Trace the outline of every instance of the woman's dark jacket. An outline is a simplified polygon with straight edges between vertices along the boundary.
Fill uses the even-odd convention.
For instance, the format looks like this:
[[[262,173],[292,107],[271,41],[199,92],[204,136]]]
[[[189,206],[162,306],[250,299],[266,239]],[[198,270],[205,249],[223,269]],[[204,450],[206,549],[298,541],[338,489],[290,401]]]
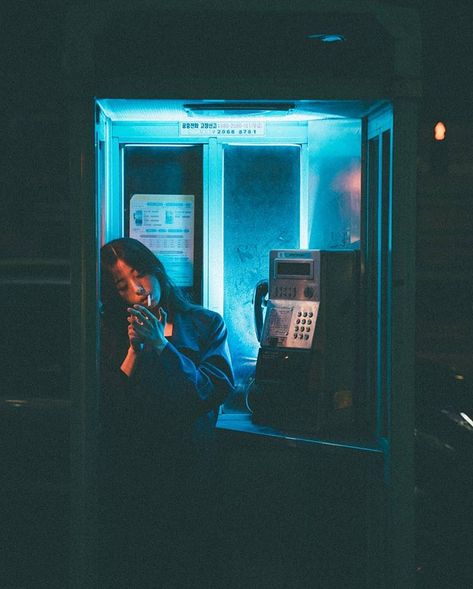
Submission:
[[[218,469],[214,454],[213,433],[219,406],[234,386],[225,324],[218,313],[194,306],[176,314],[173,320],[173,333],[160,356],[154,351],[142,351],[133,375],[129,379],[119,370],[128,350],[126,317],[121,325],[103,323],[101,376],[102,386],[100,432],[99,494],[101,587],[186,587],[189,580],[189,570],[196,571],[205,563],[204,569],[198,575],[213,574],[207,555],[215,550],[219,518],[215,508],[218,503]]]
[[[168,339],[168,343],[160,355],[151,350],[142,352],[130,379],[120,371],[120,366],[126,355],[128,344],[126,322],[122,327],[122,333],[117,336],[118,326],[103,327],[101,379],[102,385],[101,414],[101,444],[106,470],[123,474],[127,473],[138,480],[146,482],[193,464],[194,469],[212,440],[214,427],[219,407],[233,387],[233,377],[225,324],[219,314],[199,306],[192,306],[186,310],[175,314],[173,321],[173,334]]]

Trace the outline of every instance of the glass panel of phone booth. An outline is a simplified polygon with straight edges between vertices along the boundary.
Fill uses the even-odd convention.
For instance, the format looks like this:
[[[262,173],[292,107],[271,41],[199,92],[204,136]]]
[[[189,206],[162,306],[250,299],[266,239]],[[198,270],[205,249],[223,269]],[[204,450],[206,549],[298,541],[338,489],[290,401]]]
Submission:
[[[229,332],[229,342],[234,362],[238,393],[245,389],[248,379],[253,376],[258,347],[253,321],[252,296],[256,282],[268,276],[268,258],[269,250],[280,247],[299,248],[300,184],[300,146],[250,146],[226,145],[224,151],[224,314]]]
[[[309,240],[309,249],[338,249],[343,248],[356,249],[360,247],[361,166],[361,119],[327,119],[308,122],[309,156],[308,200],[309,206],[308,222]]]
[[[203,228],[202,221],[203,199],[203,145],[126,145],[123,150],[123,180],[124,220],[125,234],[140,239],[153,250],[157,251],[174,282],[185,289],[197,303],[202,301]],[[162,214],[162,219],[155,211],[159,210]],[[142,202],[142,206],[138,206],[137,202]]]

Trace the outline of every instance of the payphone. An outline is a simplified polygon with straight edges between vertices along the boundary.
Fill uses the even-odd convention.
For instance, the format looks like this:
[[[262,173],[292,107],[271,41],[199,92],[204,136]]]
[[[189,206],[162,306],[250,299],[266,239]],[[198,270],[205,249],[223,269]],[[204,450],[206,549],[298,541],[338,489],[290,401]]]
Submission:
[[[272,250],[269,255],[269,272],[268,301],[264,303],[265,290],[260,283],[254,300],[257,336],[260,341],[254,384],[249,391],[248,400],[254,422],[277,427],[327,435],[351,429],[355,423],[355,406],[357,401],[358,323],[359,254],[357,250]]]

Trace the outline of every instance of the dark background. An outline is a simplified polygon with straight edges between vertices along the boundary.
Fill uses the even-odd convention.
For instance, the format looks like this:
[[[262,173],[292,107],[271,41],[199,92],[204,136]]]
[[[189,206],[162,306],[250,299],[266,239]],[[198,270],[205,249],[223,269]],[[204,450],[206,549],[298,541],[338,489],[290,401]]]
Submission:
[[[418,143],[417,168],[417,267],[416,348],[418,360],[432,361],[436,366],[455,367],[453,373],[467,376],[473,373],[473,120],[473,3],[469,0],[409,0],[391,3],[419,8],[423,38],[423,94],[419,107],[419,127],[411,132]],[[0,124],[1,134],[0,167],[0,273],[10,273],[15,266],[33,274],[45,263],[64,278],[70,253],[70,229],[69,146],[71,138],[67,113],[66,83],[63,66],[65,16],[69,6],[80,3],[73,0],[5,1],[0,9]],[[58,434],[57,414],[39,404],[35,413],[19,422],[8,412],[2,414],[2,447],[5,451],[10,482],[3,489],[8,517],[2,519],[3,528],[20,547],[2,571],[8,587],[53,586],[52,582],[35,585],[26,572],[16,585],[12,575],[19,570],[43,570],[44,578],[51,579],[47,555],[41,554],[32,562],[33,549],[44,542],[50,556],[56,554],[56,574],[65,579],[67,567],[67,473],[59,470],[67,463],[67,421]],[[425,454],[417,461],[418,472],[431,473],[430,497],[438,490],[439,500],[420,501],[419,532],[421,550],[417,560],[421,571],[428,568],[425,586],[430,588],[447,562],[466,563],[464,547],[471,544],[471,529],[466,540],[454,542],[465,513],[463,499],[472,488],[465,485],[465,463],[442,462],[445,455],[436,446],[443,440],[440,434],[434,445],[424,445]],[[56,299],[42,299],[35,314],[39,331],[31,338],[32,326],[21,321],[14,334],[2,332],[3,350],[7,351],[10,337],[34,339],[44,336],[56,341],[58,358],[68,353],[67,289],[59,287]],[[22,317],[22,306],[35,307],[31,300],[40,291],[2,289],[3,311]],[[57,400],[68,398],[67,376],[57,371],[42,375],[45,387],[53,388]],[[39,462],[31,450],[37,448],[37,432],[53,431],[52,455]],[[437,121],[443,121],[448,130],[445,142],[434,142],[433,129]],[[44,327],[44,316],[56,319],[57,330]],[[45,512],[32,529],[31,513]],[[456,586],[453,573],[439,587]],[[7,390],[1,392],[2,397],[16,392],[14,379]],[[28,358],[22,358],[20,373],[28,364]],[[5,420],[11,420],[12,429],[4,428]],[[435,373],[429,372],[433,384],[437,384]],[[432,422],[430,413],[426,413],[426,420]],[[34,496],[29,490],[36,484]],[[28,566],[17,566],[23,560]]]

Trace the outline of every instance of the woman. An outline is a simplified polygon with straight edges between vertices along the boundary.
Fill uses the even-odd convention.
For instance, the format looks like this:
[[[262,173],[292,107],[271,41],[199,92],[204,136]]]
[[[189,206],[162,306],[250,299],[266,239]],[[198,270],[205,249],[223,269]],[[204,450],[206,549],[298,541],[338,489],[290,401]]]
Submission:
[[[211,529],[211,506],[215,489],[212,468],[212,436],[219,407],[234,385],[225,324],[218,314],[188,302],[171,282],[162,264],[150,250],[139,241],[129,238],[119,238],[103,246],[101,254],[102,295],[103,313],[101,378],[102,382],[101,422],[102,474],[102,501],[105,529],[105,552],[110,552],[110,541],[118,550],[105,575],[111,587],[128,586],[157,586],[158,580],[168,587],[185,587],[183,576],[191,582],[192,572],[202,578],[203,571],[197,567],[203,561],[209,535],[200,532]]]

